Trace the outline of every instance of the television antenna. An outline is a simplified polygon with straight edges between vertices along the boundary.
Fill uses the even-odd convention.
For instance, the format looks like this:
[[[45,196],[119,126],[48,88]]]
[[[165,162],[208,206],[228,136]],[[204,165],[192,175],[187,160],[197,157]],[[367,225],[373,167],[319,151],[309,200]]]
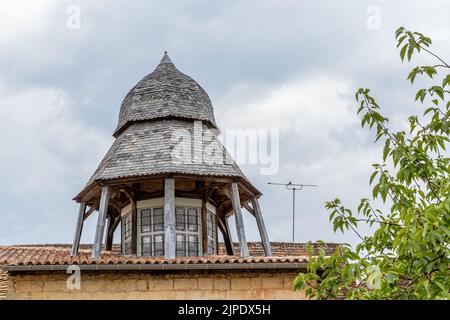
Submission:
[[[288,190],[292,190],[292,196],[293,194],[292,201],[292,241],[294,244],[295,240],[295,195],[296,191],[301,191],[305,187],[318,187],[318,185],[308,184],[297,184],[291,182],[291,181],[287,183],[284,183],[268,182],[268,184],[273,185],[284,186]]]

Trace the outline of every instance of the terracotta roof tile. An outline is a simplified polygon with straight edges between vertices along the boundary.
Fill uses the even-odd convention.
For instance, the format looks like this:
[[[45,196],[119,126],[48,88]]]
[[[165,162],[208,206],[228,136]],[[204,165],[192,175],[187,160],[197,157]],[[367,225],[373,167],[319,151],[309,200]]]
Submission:
[[[221,264],[228,263],[232,264],[247,263],[301,263],[307,261],[307,256],[304,244],[276,242],[271,243],[274,256],[270,257],[264,257],[261,243],[257,242],[250,242],[249,247],[250,257],[246,258],[242,258],[238,255],[234,256],[229,256],[225,254],[225,250],[222,244],[219,245],[219,254],[215,255],[188,257],[180,257],[173,259],[167,259],[160,257],[146,257],[128,256],[120,254],[118,245],[114,245],[112,251],[103,252],[100,259],[96,260],[91,260],[91,246],[85,245],[80,246],[79,256],[73,257],[70,256],[70,245],[54,244],[56,245],[26,245],[0,246],[0,266],[43,265],[98,264],[98,265],[113,264]],[[327,254],[331,254],[336,248],[336,244],[315,244],[317,248],[323,248]],[[235,244],[236,251],[238,252],[238,244]]]

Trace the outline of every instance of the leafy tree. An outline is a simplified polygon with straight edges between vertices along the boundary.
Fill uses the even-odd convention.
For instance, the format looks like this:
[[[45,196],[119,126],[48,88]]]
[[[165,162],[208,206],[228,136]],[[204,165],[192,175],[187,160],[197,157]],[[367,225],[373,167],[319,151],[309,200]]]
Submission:
[[[372,200],[379,198],[390,205],[388,212],[375,208],[371,200],[362,198],[355,214],[337,199],[326,203],[325,207],[329,211],[334,231],[355,232],[362,241],[354,248],[348,245],[341,245],[334,254],[327,257],[322,249],[314,255],[311,247],[307,272],[299,274],[293,282],[296,290],[304,289],[308,297],[320,299],[340,298],[353,299],[448,299],[450,286],[449,268],[450,178],[450,163],[447,150],[450,130],[450,65],[430,49],[432,43],[431,39],[418,32],[411,32],[402,27],[395,32],[401,59],[410,61],[415,54],[425,54],[435,61],[434,65],[418,66],[412,69],[407,78],[412,85],[418,76],[424,76],[435,85],[418,90],[414,99],[425,107],[421,116],[413,115],[408,118],[409,130],[396,132],[390,131],[388,119],[381,114],[381,109],[367,89],[360,88],[355,94],[362,127],[368,127],[376,132],[376,141],[384,141],[383,162],[373,165],[373,174],[369,177],[372,188]],[[358,223],[369,223],[375,229],[372,235],[362,237],[358,231]]]

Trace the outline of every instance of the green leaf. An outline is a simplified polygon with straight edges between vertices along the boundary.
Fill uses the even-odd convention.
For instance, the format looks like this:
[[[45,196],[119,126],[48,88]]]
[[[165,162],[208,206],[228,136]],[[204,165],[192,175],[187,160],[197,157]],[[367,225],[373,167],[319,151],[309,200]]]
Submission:
[[[436,69],[434,67],[428,66],[424,66],[426,67],[422,67],[423,71],[431,78],[433,78],[433,76],[437,74]]]
[[[435,108],[434,107],[430,107],[426,109],[424,113],[424,116],[428,114],[430,112],[435,110]]]
[[[414,50],[414,44],[412,43],[410,43],[408,48],[407,53],[408,61],[410,61],[412,57]]]
[[[401,48],[400,52],[400,56],[402,61],[404,61],[405,54],[407,49],[408,49],[408,44],[406,44]]]
[[[415,97],[415,101],[417,101],[419,98],[422,103],[424,99],[427,91],[426,89],[421,89],[419,90],[418,90]]]
[[[369,185],[371,185],[375,177],[377,176],[378,172],[379,171],[375,171],[371,174],[369,182]]]
[[[383,161],[386,161],[386,159],[389,153],[390,149],[390,139],[386,139],[385,145],[383,151]]]
[[[449,74],[443,79],[442,83],[442,87],[449,86],[450,86],[450,74]]]
[[[413,83],[415,78],[417,74],[420,70],[417,66],[416,68],[412,69],[410,73],[409,74],[407,79],[410,80],[411,83]]]
[[[431,91],[435,93],[443,100],[444,100],[444,91],[442,87],[438,86],[435,86],[431,87],[430,91]]]

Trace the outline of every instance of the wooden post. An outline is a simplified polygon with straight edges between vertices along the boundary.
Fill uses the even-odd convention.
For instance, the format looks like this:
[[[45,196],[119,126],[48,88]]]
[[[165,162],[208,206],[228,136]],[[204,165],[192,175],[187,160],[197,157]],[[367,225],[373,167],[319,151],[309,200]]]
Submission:
[[[108,219],[108,223],[106,241],[106,245],[105,250],[107,251],[111,251],[112,249],[114,233],[120,221],[120,215],[116,217],[110,215]]]
[[[131,218],[132,229],[131,230],[131,254],[133,255],[137,255],[138,251],[138,219],[137,200],[140,190],[140,184],[135,182],[132,186],[132,192],[130,195],[130,199],[132,207]]]
[[[218,226],[220,230],[222,233],[226,250],[228,255],[234,255],[234,248],[233,244],[229,227],[227,218],[226,218],[222,216],[218,218]]]
[[[208,234],[207,225],[208,227],[207,220],[207,215],[206,200],[202,199],[201,215],[202,237],[202,254],[207,256],[208,252]]]
[[[132,223],[131,230],[131,254],[133,255],[137,255],[138,235],[138,222],[137,207],[135,199],[134,198],[132,203],[131,220],[131,225]]]
[[[84,220],[86,220],[94,211],[98,209],[98,206],[96,205],[92,205],[89,210],[86,211],[84,215]]]
[[[233,239],[231,232],[231,227],[230,229],[229,221],[227,217],[224,217],[225,227],[225,229],[228,235],[228,239],[230,243],[231,250],[230,251],[232,255],[235,255],[235,249]]]
[[[109,244],[110,234],[110,230],[112,226],[113,223],[112,220],[113,219],[111,215],[109,214],[107,214],[106,229],[104,240],[105,241],[105,245],[104,250],[106,251],[110,251],[111,249],[108,250]]]
[[[261,210],[257,198],[253,198],[252,201],[253,210],[255,215],[257,224],[259,231],[262,243],[264,250],[266,256],[272,256],[272,253],[270,243],[268,236],[263,219]]]
[[[217,210],[215,216],[214,214],[215,224],[215,248],[216,246],[215,254],[219,255],[219,245],[218,228],[218,223],[219,219],[218,217]]]
[[[175,183],[173,178],[166,178],[165,181],[164,206],[164,227],[165,231],[164,244],[164,255],[166,259],[174,259],[176,256],[176,242],[175,219]]]
[[[83,201],[82,203],[81,201],[79,209],[78,216],[75,233],[71,252],[71,256],[77,256],[78,254],[79,247],[82,230],[84,221],[84,217],[86,209],[86,205]]]
[[[248,257],[249,255],[246,237],[243,219],[241,209],[238,187],[237,182],[232,182],[230,190],[232,201],[232,203],[235,214],[236,229],[240,246],[240,251],[241,257]]]
[[[92,255],[92,259],[99,259],[101,254],[102,242],[105,226],[107,214],[109,198],[109,194],[110,190],[107,186],[102,187],[98,217],[96,231],[95,235]]]

